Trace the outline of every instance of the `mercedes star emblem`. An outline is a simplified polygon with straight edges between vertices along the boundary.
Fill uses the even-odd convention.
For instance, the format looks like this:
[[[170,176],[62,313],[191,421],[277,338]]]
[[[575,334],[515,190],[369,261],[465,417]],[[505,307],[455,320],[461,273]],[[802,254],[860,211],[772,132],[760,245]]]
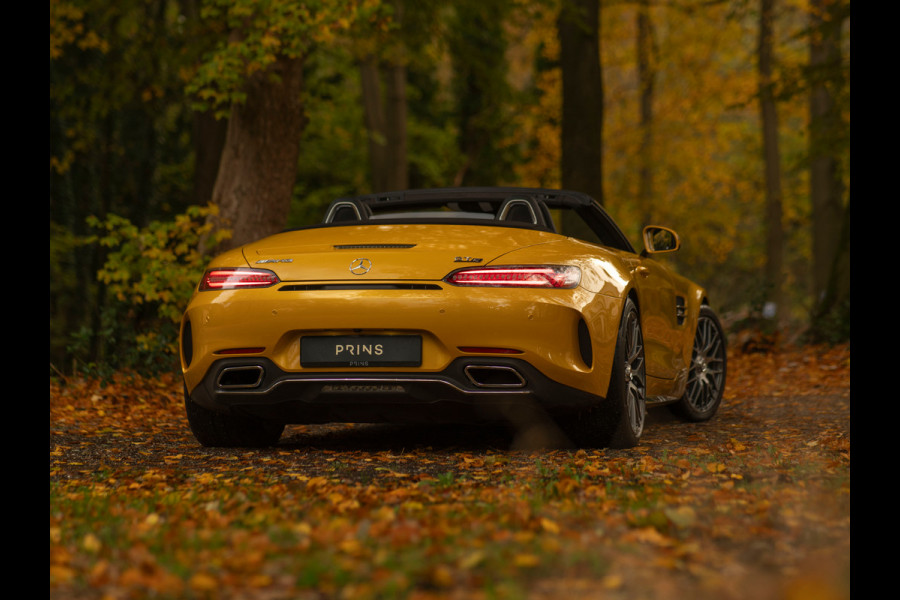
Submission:
[[[355,275],[362,275],[370,271],[372,267],[372,263],[369,259],[365,258],[357,258],[352,261],[350,265],[350,271]]]

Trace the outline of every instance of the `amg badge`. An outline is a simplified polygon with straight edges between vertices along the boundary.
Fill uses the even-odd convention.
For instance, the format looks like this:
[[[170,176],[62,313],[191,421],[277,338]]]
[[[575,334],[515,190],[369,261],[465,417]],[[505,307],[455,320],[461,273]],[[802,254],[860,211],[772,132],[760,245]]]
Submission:
[[[401,385],[387,384],[329,384],[322,387],[322,392],[329,393],[406,393],[405,387]]]
[[[472,263],[478,263],[482,262],[483,258],[469,257],[463,257],[457,256],[453,262]]]

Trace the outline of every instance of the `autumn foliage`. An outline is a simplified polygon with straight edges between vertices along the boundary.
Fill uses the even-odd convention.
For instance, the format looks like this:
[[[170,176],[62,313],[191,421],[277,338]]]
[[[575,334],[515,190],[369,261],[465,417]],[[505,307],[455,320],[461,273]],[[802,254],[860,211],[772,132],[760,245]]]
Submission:
[[[772,64],[764,76],[757,69],[760,2],[675,0],[671,2],[580,2],[509,0],[299,2],[295,0],[50,0],[49,5],[50,242],[51,360],[59,371],[135,367],[171,354],[170,313],[188,302],[181,284],[193,257],[148,234],[178,234],[182,216],[215,201],[233,236],[228,244],[319,221],[333,198],[393,189],[477,185],[570,186],[598,197],[634,243],[648,223],[674,227],[684,243],[671,260],[682,274],[702,284],[720,315],[757,316],[770,300],[793,330],[813,325],[819,341],[844,341],[849,329],[850,0],[778,0],[770,23]],[[563,122],[565,66],[559,25],[564,6],[597,7],[600,73],[583,80],[583,89],[602,83],[603,95],[580,113],[602,118],[602,133],[591,133],[578,156],[603,155],[585,168],[589,184],[568,183]],[[780,216],[768,210],[762,127],[759,105],[761,77],[778,117],[780,187]],[[250,110],[260,96],[280,99],[284,112]],[[302,83],[302,93],[280,94],[275,81]],[[241,107],[249,113],[272,117],[258,130]],[[227,129],[233,126],[234,149],[224,152]],[[151,252],[161,253],[149,272],[142,269]],[[766,244],[775,229],[783,247]],[[781,276],[765,277],[767,264]]]
[[[849,598],[850,441],[849,346],[786,348],[767,354],[732,354],[725,399],[718,415],[707,424],[685,424],[656,409],[638,449],[613,451],[568,449],[551,428],[516,431],[493,427],[291,426],[274,449],[251,451],[202,448],[190,434],[183,413],[180,382],[174,377],[147,379],[122,374],[107,382],[57,378],[50,382],[50,597],[54,598],[783,598],[791,600]]]

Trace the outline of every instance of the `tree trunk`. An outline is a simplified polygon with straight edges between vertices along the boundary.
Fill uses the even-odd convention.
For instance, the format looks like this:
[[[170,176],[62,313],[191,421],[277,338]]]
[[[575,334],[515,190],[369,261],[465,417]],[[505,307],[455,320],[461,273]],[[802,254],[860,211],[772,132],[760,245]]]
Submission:
[[[373,192],[380,192],[405,189],[408,185],[407,135],[406,127],[407,111],[406,88],[406,66],[396,63],[389,63],[381,69],[374,55],[369,55],[359,63],[364,114],[368,135],[369,162],[371,171],[370,182]],[[382,90],[382,72],[386,81],[386,94]]]
[[[448,44],[454,71],[454,89],[460,149],[465,161],[455,176],[455,185],[495,185],[509,178],[511,165],[507,155],[501,148],[508,121],[506,112],[509,99],[509,85],[507,79],[508,64],[506,60],[507,44],[504,27],[509,7],[509,2],[476,2],[456,2]]]
[[[386,96],[386,115],[388,154],[388,179],[387,186],[389,190],[400,190],[408,187],[407,128],[407,101],[406,94],[407,74],[405,64],[393,63],[386,67],[387,92]]]
[[[827,288],[830,269],[839,239],[842,183],[838,173],[837,160],[830,147],[830,140],[836,125],[835,102],[828,85],[827,74],[839,60],[839,28],[825,23],[832,0],[812,0],[811,28],[813,32],[810,44],[810,64],[814,78],[810,93],[810,157],[811,161],[810,188],[813,210],[813,281],[815,297],[818,302]]]
[[[593,197],[603,204],[602,159],[603,91],[599,41],[600,15],[599,0],[569,0],[563,2],[559,20],[560,56],[562,76],[561,171],[562,188],[580,191]]]
[[[778,134],[778,120],[773,85],[772,65],[773,59],[773,34],[774,0],[761,0],[759,24],[758,57],[759,103],[762,131],[766,195],[766,258],[765,283],[767,290],[764,315],[777,320],[784,305],[782,279],[783,250],[782,197],[780,156]]]
[[[653,156],[653,101],[655,78],[653,32],[649,11],[648,0],[640,0],[638,9],[636,50],[637,56],[640,99],[640,130],[641,134],[639,152],[640,170],[637,203],[640,217],[644,225],[651,224],[653,216],[653,176],[652,172]]]
[[[603,89],[599,42],[600,16],[599,0],[564,0],[558,23],[562,85],[561,146],[561,182],[562,188],[586,193],[602,204],[604,203],[602,172]],[[590,239],[587,227],[577,216],[564,213],[561,224],[561,233],[583,239]]]
[[[196,112],[193,117],[193,141],[195,158],[192,199],[193,204],[204,206],[212,201],[213,192],[227,134],[228,123],[225,119],[220,120],[216,119],[211,112]]]
[[[197,205],[204,206],[211,202],[227,132],[228,123],[226,119],[216,119],[212,110],[204,112],[194,112],[192,126],[192,141],[194,149],[194,164],[193,187],[191,203]],[[185,16],[187,25],[193,28],[201,21],[200,0],[178,0],[180,13]]]
[[[232,236],[217,249],[228,249],[280,231],[284,227],[288,214],[296,175],[300,139],[305,122],[302,103],[302,59],[281,58],[270,68],[249,78],[245,103],[232,107],[225,144],[212,199],[220,208],[218,227],[232,229]]]
[[[381,85],[377,61],[374,55],[368,55],[361,62],[359,67],[364,115],[368,137],[368,147],[370,174],[370,182],[373,192],[381,192],[388,191],[388,176],[387,126],[383,105]]]
[[[844,207],[840,233],[837,243],[837,248],[829,274],[828,283],[819,306],[819,311],[814,315],[813,332],[813,337],[817,339],[839,341],[849,339],[850,329],[850,206],[848,202]]]
[[[841,169],[840,153],[845,151],[847,140],[836,97],[846,85],[840,47],[842,22],[849,14],[849,4],[840,0],[812,0],[811,6],[810,71],[811,78],[810,101],[810,189],[813,223],[813,282],[814,304],[812,322],[813,338],[829,338],[833,333],[823,330],[835,326],[835,319],[844,321],[849,336],[849,200],[845,203],[843,177]]]
[[[392,39],[390,44],[382,46],[379,50],[380,58],[370,53],[359,63],[364,114],[368,135],[369,160],[371,173],[370,182],[373,192],[381,192],[406,189],[409,185],[407,146],[407,83],[406,48],[401,34]],[[404,4],[402,0],[393,0],[395,22],[402,25],[404,17]]]

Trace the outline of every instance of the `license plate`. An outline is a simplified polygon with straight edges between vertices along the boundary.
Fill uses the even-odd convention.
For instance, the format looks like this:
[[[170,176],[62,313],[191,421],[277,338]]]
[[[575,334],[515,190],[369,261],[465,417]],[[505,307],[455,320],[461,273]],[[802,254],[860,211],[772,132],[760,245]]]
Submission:
[[[301,366],[306,367],[376,367],[399,366],[421,366],[422,343],[421,336],[405,335],[395,336],[304,336],[301,340]]]

